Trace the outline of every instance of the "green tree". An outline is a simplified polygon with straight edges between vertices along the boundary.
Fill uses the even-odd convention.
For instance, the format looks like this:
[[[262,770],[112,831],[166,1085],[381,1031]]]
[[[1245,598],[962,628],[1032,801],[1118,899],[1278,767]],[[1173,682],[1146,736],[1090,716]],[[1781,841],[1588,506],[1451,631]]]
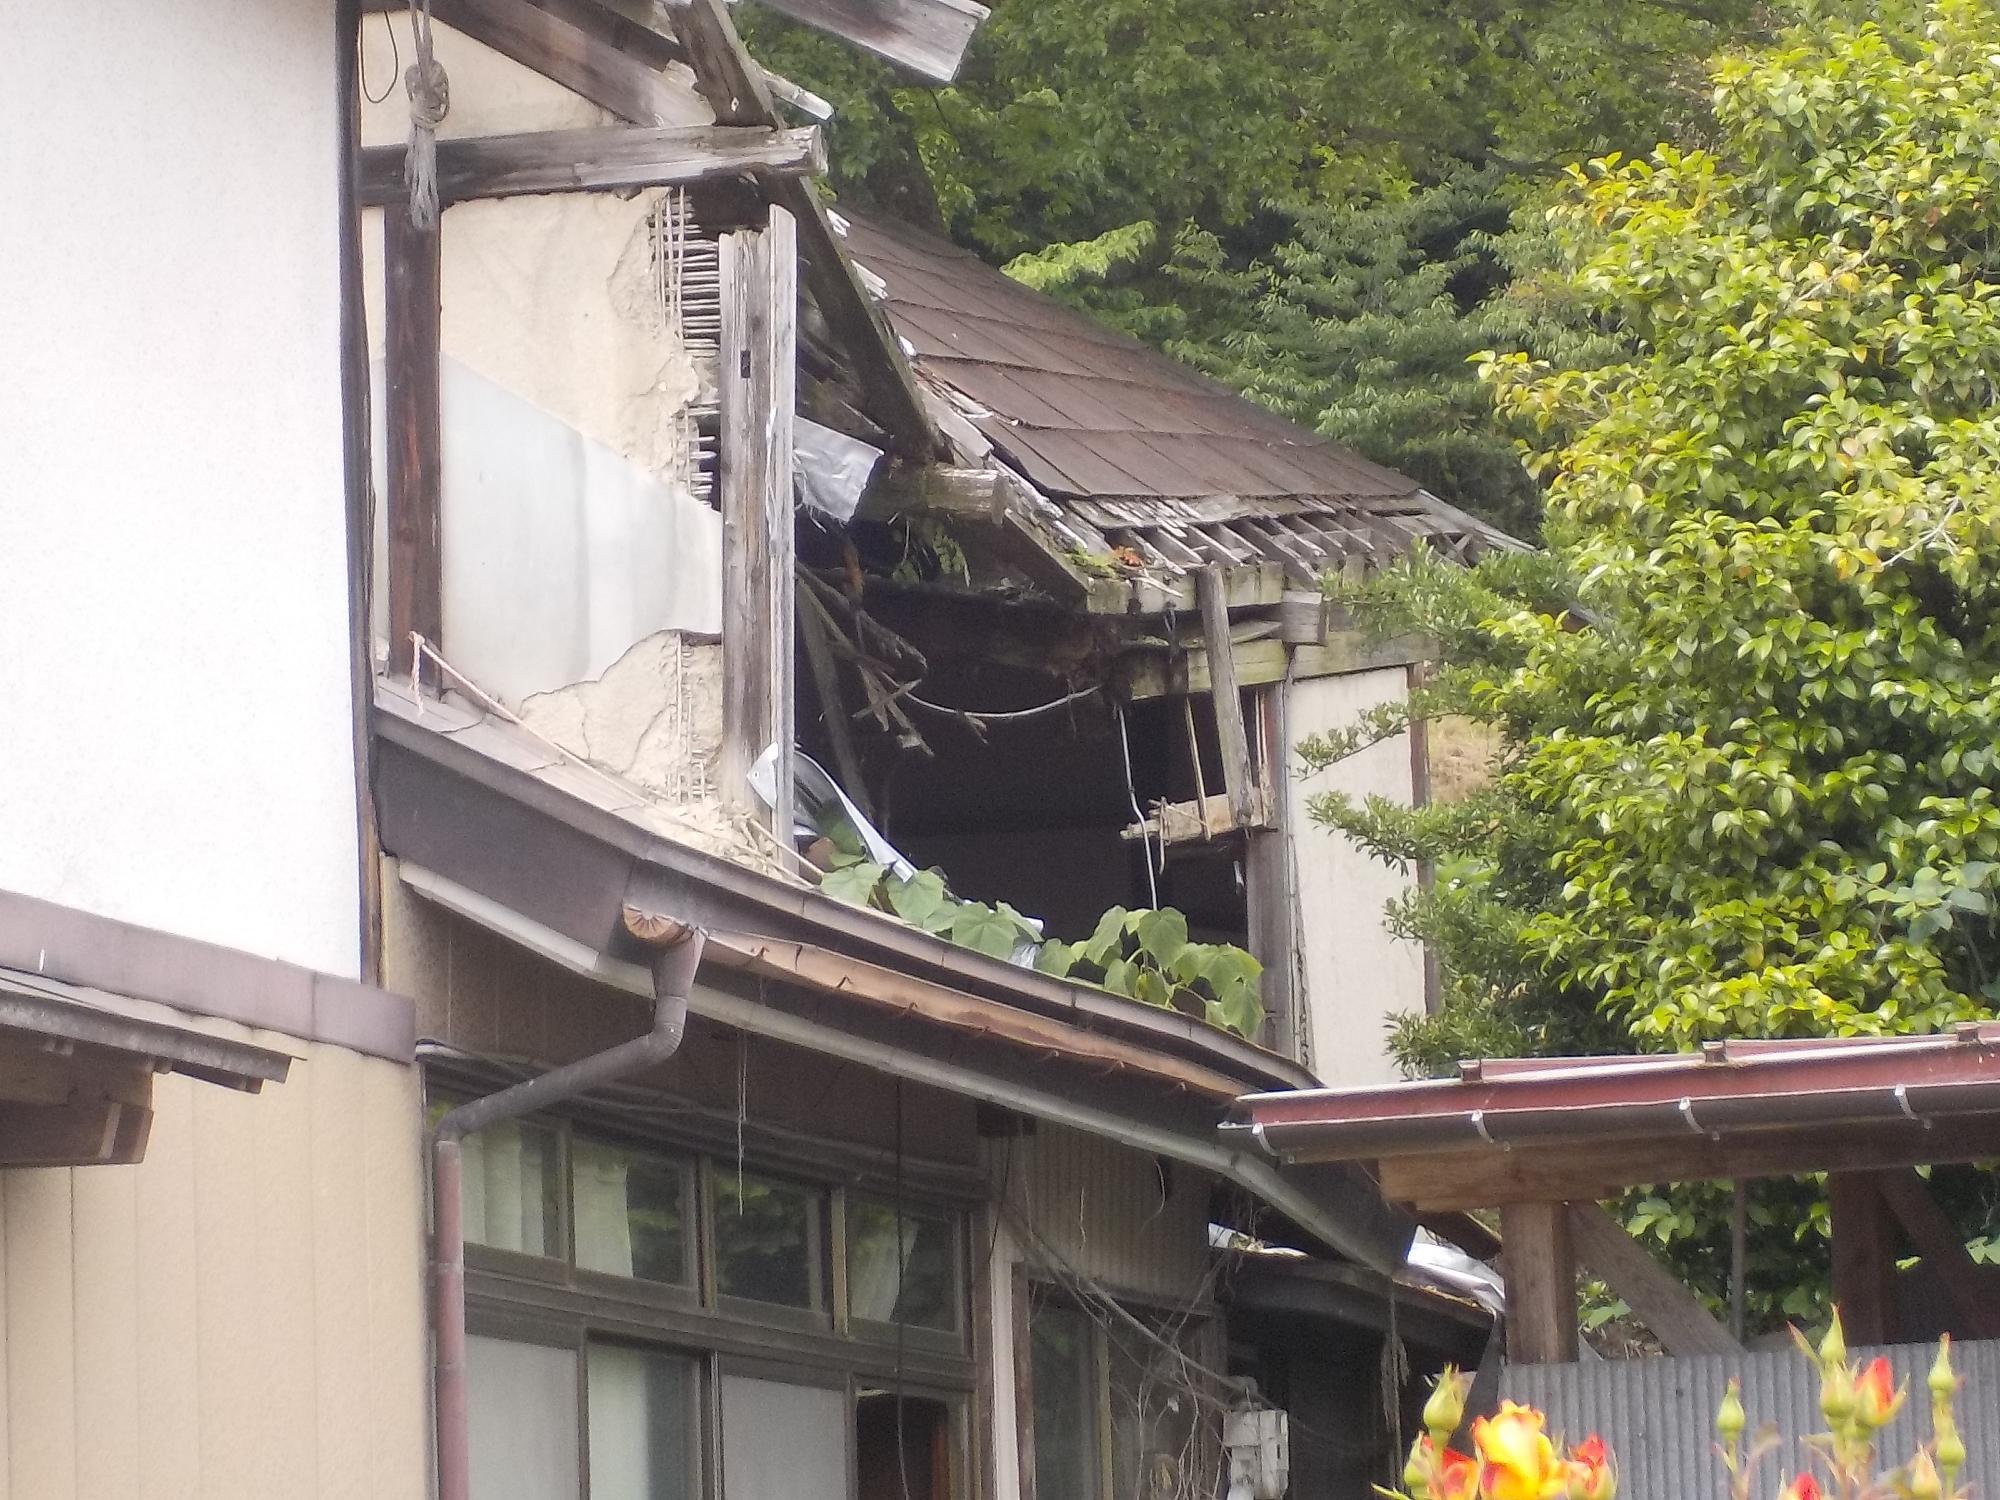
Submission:
[[[1415,710],[1477,714],[1500,734],[1496,783],[1464,808],[1413,813],[1323,799],[1318,812],[1392,858],[1434,858],[1441,879],[1396,919],[1440,941],[1451,1003],[1400,1037],[1407,1061],[1432,1063],[1464,1036],[1535,1045],[1607,1022],[1638,1048],[1687,1047],[1706,1037],[1915,1033],[1990,1014],[2000,993],[2000,811],[1994,789],[2000,718],[2000,131],[2000,17],[1983,5],[1939,0],[1894,22],[1802,25],[1767,53],[1723,62],[1716,75],[1714,148],[1599,162],[1578,172],[1553,224],[1564,283],[1625,337],[1621,355],[1580,370],[1498,355],[1485,371],[1549,487],[1549,555],[1531,568],[1512,558],[1466,574],[1419,560],[1371,588],[1359,608],[1438,631],[1448,663]],[[1397,724],[1383,716],[1315,749],[1325,759]],[[1685,1238],[1715,1240],[1713,1217],[1694,1215]]]

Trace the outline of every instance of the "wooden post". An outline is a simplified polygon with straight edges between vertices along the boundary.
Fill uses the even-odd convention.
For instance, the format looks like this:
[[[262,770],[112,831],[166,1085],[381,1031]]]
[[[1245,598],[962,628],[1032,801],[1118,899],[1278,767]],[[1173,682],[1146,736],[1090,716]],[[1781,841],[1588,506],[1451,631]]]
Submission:
[[[1510,1204],[1501,1209],[1507,1326],[1507,1358],[1515,1364],[1568,1363],[1578,1356],[1576,1266],[1567,1206],[1560,1202]]]
[[[1289,840],[1289,809],[1283,770],[1289,745],[1286,715],[1288,683],[1284,681],[1258,690],[1265,807],[1271,828],[1246,830],[1244,873],[1248,911],[1248,947],[1264,967],[1260,985],[1266,1014],[1265,1043],[1283,1056],[1297,1057],[1299,1031],[1294,994],[1294,957],[1296,940]]]
[[[1197,574],[1197,592],[1200,605],[1211,684],[1210,695],[1217,728],[1227,794],[1236,826],[1246,830],[1258,822],[1253,768],[1234,663],[1226,601],[1225,579],[1220,565],[1210,565]]]
[[[383,212],[385,280],[385,394],[386,398],[389,670],[397,674],[414,674],[413,631],[436,645],[441,639],[441,541],[440,534],[441,414],[439,350],[441,313],[439,225],[422,231],[411,226],[406,207],[392,205]]]
[[[777,745],[776,802],[769,824],[789,848],[792,828],[794,555],[792,462],[795,395],[796,241],[793,216],[774,205],[767,228],[729,233],[722,244],[719,473],[724,536],[723,617],[723,735],[719,776],[725,804],[761,816],[763,811],[747,782],[751,766],[770,745]]]
[[[1832,1218],[1832,1288],[1850,1346],[1885,1344],[1893,1340],[1895,1329],[1895,1278],[1898,1247],[1893,1218],[1873,1174],[1862,1172],[1835,1172],[1827,1177]]]

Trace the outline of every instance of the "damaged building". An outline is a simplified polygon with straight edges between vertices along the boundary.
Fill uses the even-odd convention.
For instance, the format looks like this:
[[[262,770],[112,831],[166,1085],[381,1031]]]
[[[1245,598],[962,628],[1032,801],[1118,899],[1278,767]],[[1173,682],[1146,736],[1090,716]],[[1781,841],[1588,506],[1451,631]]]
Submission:
[[[20,262],[72,313],[29,313],[8,482],[40,500],[0,519],[33,576],[0,605],[17,831],[0,855],[0,1496],[357,1494],[454,1500],[1147,1500],[1237,1494],[1341,1500],[1395,1477],[1427,1371],[1480,1357],[1494,1322],[1486,1281],[1347,1163],[1290,1166],[1220,1129],[1238,1097],[1385,1078],[1384,1019],[1426,1005],[1423,955],[1383,933],[1381,909],[1405,882],[1306,819],[1314,790],[1425,796],[1422,734],[1387,741],[1310,782],[1292,745],[1406,693],[1424,643],[1371,638],[1324,604],[1322,575],[1378,569],[1420,543],[1469,562],[1506,537],[920,232],[827,206],[822,102],[752,59],[721,0],[435,0],[419,7],[165,0],[139,21],[92,0],[74,24],[29,28],[23,93],[67,75],[104,114],[140,97],[107,199],[37,189]],[[928,78],[948,78],[984,12],[965,0],[776,7]],[[81,34],[100,50],[81,85],[58,60]],[[1441,1214],[1429,1226],[1490,1254],[1475,1223]],[[72,251],[88,240],[116,247],[108,282]]]

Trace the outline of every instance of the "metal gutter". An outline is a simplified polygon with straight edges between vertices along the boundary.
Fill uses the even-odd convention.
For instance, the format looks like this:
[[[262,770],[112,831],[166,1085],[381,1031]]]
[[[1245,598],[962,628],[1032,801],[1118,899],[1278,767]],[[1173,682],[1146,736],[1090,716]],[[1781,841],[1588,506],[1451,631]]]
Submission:
[[[593,946],[610,938],[619,902],[684,913],[706,929],[791,938],[943,982],[952,988],[1168,1050],[1233,1074],[1243,1088],[1308,1089],[1318,1081],[1297,1063],[1201,1021],[999,960],[902,923],[672,841],[414,719],[398,699],[379,693],[377,795],[384,850],[451,877],[500,876],[510,904]],[[555,891],[522,866],[524,841],[547,840],[559,829],[588,843],[563,853],[569,889]],[[505,808],[482,808],[486,797],[505,799]]]
[[[1249,1135],[1275,1157],[1356,1160],[1486,1148],[1698,1136],[1882,1123],[1911,1124],[2000,1113],[2000,1026],[1969,1025],[1948,1036],[1837,1041],[1824,1046],[1798,1043],[1734,1050],[1727,1044],[1670,1058],[1567,1060],[1544,1068],[1528,1063],[1451,1080],[1352,1090],[1311,1090],[1245,1096],[1225,1132]]]
[[[768,1006],[697,985],[688,991],[688,1012],[738,1030],[784,1042],[1090,1134],[1205,1170],[1236,1183],[1318,1242],[1344,1256],[1388,1274],[1402,1263],[1414,1226],[1370,1203],[1370,1215],[1343,1216],[1288,1179],[1260,1153],[1230,1146],[1211,1137],[1172,1130],[954,1063],[906,1051]],[[404,864],[404,880],[431,901],[578,974],[631,993],[651,995],[653,977],[648,969],[573,939],[444,876]],[[1384,1224],[1397,1226],[1398,1233],[1381,1233]]]

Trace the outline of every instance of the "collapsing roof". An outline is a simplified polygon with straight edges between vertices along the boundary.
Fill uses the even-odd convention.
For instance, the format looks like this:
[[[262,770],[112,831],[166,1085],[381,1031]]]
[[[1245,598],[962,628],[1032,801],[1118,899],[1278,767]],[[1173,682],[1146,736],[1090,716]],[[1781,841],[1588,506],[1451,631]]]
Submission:
[[[1466,563],[1493,549],[1520,545],[1497,529],[1429,494],[1413,481],[1285,420],[1182,364],[1006,276],[955,245],[887,220],[856,219],[849,222],[847,245],[858,262],[878,279],[892,324],[912,352],[918,373],[956,411],[961,449],[968,431],[1055,505],[1048,525],[1062,548],[1113,558],[1171,580],[1209,564],[1273,568],[1294,586],[1312,587],[1326,569],[1384,566],[1419,542]]]

